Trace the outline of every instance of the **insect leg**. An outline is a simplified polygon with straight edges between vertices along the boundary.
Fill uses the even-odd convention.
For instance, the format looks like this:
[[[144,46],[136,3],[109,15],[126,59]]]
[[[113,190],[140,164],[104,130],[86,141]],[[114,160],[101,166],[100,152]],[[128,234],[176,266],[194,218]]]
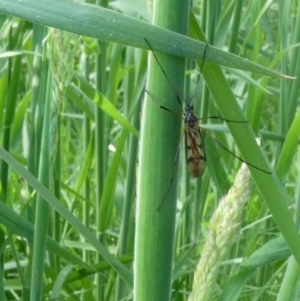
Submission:
[[[178,161],[180,149],[181,141],[182,143],[182,137],[187,133],[183,132],[183,134],[181,136],[179,144],[177,148],[176,154],[174,160],[172,172],[172,175],[171,180],[167,189],[164,195],[157,208],[157,211],[159,211],[170,190],[174,180],[175,170],[176,172],[176,166]]]
[[[242,121],[238,121],[226,119],[220,116],[209,116],[207,117],[203,117],[196,119],[198,120],[213,119],[219,119],[227,122],[236,123],[248,123],[250,122],[246,120]]]
[[[244,160],[240,157],[235,154],[228,149],[219,141],[214,137],[206,130],[204,128],[200,128],[204,131],[205,131],[208,136],[222,148],[236,158],[242,162],[254,168],[267,174],[272,174],[272,172],[270,171],[265,170],[250,163]]]

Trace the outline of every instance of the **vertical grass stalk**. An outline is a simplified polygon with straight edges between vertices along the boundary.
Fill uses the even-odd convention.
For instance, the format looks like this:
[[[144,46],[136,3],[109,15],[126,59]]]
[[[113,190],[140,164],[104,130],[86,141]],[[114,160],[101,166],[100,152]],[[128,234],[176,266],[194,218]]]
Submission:
[[[179,141],[181,120],[172,114],[160,109],[158,103],[181,115],[180,107],[177,102],[175,95],[159,67],[151,54],[148,72],[148,79],[146,88],[154,99],[146,93],[142,116],[142,123],[138,175],[136,225],[135,258],[134,300],[170,300],[170,292],[172,260],[173,256],[174,226],[175,221],[177,176],[175,167],[174,181],[161,208],[157,212],[157,208],[165,193],[172,179],[173,164]],[[153,23],[158,26],[165,27],[184,34],[187,32],[188,1],[174,0],[154,1],[153,18]],[[184,59],[167,56],[156,52],[158,58],[175,89],[182,96],[185,63]],[[155,48],[155,40],[149,40],[150,44]]]
[[[35,215],[36,217],[34,227],[34,238],[33,245],[32,266],[31,283],[30,292],[30,300],[37,301],[42,299],[42,292],[43,280],[44,264],[48,229],[49,205],[39,193],[37,197]],[[44,120],[42,132],[42,138],[38,179],[48,188],[50,184],[50,167],[51,165],[50,160],[51,118],[51,90],[52,86],[48,78],[48,90],[47,92],[45,109]]]
[[[100,213],[101,199],[104,187],[105,176],[107,168],[107,141],[105,133],[105,123],[106,121],[105,114],[96,104],[95,109],[95,143],[96,165],[96,202],[98,239],[104,243],[104,237],[103,233],[100,233]],[[96,86],[97,90],[104,94],[105,94],[107,88],[106,63],[107,58],[106,54],[107,48],[107,43],[104,41],[99,41],[100,54],[96,56]],[[106,281],[102,275],[98,275],[96,280],[96,284],[98,288],[97,293],[97,300],[101,301],[104,300],[104,292],[103,288],[106,282]],[[96,4],[106,8],[109,1],[105,0],[97,0]],[[99,254],[97,261],[99,262],[104,258]]]

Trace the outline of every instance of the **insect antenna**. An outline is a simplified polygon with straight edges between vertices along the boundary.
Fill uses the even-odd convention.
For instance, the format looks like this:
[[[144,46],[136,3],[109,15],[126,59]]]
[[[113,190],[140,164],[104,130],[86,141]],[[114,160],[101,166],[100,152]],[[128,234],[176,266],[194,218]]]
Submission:
[[[148,40],[145,37],[144,39],[149,47],[159,66],[161,70],[168,82],[176,97],[178,103],[183,113],[184,113],[182,106],[181,98],[177,91],[170,80],[168,76],[163,68],[154,51]],[[164,109],[164,107],[160,106],[160,107]],[[149,93],[147,90],[146,92],[149,94]]]
[[[194,96],[189,100],[189,103],[192,103],[193,99],[196,99],[196,96],[197,92],[201,77],[202,73],[202,71],[204,64],[207,50],[209,43],[207,43],[204,50],[202,63],[201,64],[197,80],[195,90]]]

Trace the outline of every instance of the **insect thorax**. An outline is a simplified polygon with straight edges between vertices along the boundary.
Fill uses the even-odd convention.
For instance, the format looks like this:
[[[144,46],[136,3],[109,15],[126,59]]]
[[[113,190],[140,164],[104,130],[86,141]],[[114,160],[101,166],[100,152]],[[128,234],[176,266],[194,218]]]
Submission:
[[[185,109],[186,115],[184,120],[185,124],[186,124],[191,128],[193,128],[196,124],[198,119],[197,118],[194,114],[193,110],[193,106],[187,105]]]

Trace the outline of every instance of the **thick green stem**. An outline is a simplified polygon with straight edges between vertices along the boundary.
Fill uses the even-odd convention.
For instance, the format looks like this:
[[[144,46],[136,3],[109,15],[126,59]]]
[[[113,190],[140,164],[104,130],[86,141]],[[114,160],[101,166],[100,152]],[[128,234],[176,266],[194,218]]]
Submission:
[[[142,117],[142,123],[139,164],[138,176],[136,224],[135,267],[134,300],[170,300],[171,273],[173,254],[173,249],[176,202],[177,172],[177,167],[174,162],[180,138],[180,131],[181,119],[166,111],[161,109],[159,105],[166,107],[181,116],[181,109],[174,91],[152,55],[151,55],[148,74],[147,90]],[[186,34],[187,29],[188,1],[172,0],[154,2],[154,24],[163,27]],[[157,57],[178,95],[182,95],[184,76],[184,59],[156,53]],[[157,207],[163,198],[171,182],[173,172],[174,170],[174,180],[159,211],[157,211]],[[154,44],[155,40],[149,40],[150,45]]]

